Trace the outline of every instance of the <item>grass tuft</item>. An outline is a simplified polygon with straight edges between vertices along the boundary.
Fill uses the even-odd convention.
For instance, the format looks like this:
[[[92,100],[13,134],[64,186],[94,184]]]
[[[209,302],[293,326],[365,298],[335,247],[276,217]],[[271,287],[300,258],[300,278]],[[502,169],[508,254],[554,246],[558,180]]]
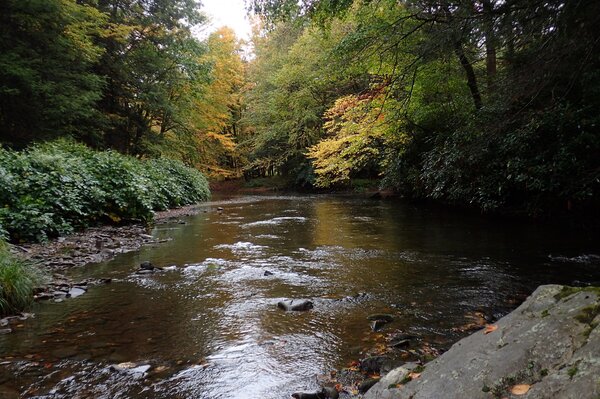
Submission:
[[[40,284],[43,280],[43,275],[41,271],[34,266],[12,254],[8,250],[6,244],[0,242],[0,317],[9,316],[24,311],[32,304],[34,288]]]

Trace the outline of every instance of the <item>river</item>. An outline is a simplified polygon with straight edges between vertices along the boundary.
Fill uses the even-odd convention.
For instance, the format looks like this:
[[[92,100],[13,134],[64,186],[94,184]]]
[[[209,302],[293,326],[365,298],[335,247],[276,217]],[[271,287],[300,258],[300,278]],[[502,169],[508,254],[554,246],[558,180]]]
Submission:
[[[113,278],[112,284],[93,287],[84,295],[59,303],[49,302],[36,304],[33,318],[27,320],[14,332],[0,337],[0,397],[77,398],[113,398],[284,399],[293,391],[317,389],[320,378],[359,359],[388,351],[389,338],[400,332],[415,336],[409,348],[393,349],[388,355],[398,359],[426,358],[446,349],[484,319],[493,320],[511,311],[540,284],[600,284],[600,250],[597,237],[521,222],[511,222],[392,201],[334,196],[241,196],[205,204],[201,213],[179,222],[157,225],[152,234],[172,241],[119,256],[110,261],[70,270],[71,278]],[[285,298],[311,298],[315,308],[306,312],[284,312],[276,303]],[[374,333],[366,317],[375,313],[391,314],[395,320]],[[146,260],[167,270],[151,275],[136,275],[137,265]],[[113,369],[124,362],[151,366],[145,374]]]

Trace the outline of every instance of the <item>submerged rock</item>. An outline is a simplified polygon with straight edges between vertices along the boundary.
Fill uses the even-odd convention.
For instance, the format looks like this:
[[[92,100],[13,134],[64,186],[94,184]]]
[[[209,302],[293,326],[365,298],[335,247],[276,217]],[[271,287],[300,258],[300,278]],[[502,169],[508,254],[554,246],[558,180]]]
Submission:
[[[326,396],[324,397],[331,399],[337,399],[339,398],[339,394],[337,390],[333,387],[323,387],[322,390],[323,394],[324,392]]]
[[[384,320],[375,320],[370,323],[370,324],[372,331],[377,332],[375,331],[379,331],[384,326],[389,323],[388,322]]]
[[[312,301],[308,300],[287,300],[278,302],[277,306],[282,309],[286,311],[306,311],[312,309],[314,306]]]
[[[116,365],[110,366],[110,370],[115,371],[127,372],[139,377],[144,375],[150,370],[152,366],[147,364],[138,365],[138,364],[131,362],[124,362]]]
[[[151,274],[152,274],[156,271],[153,269],[143,269],[136,271],[136,274],[142,275]]]
[[[386,356],[373,356],[361,360],[359,366],[360,370],[366,373],[373,374],[382,373],[386,372],[390,370],[394,367],[394,363],[392,359]]]
[[[267,270],[268,271],[265,271],[263,275],[266,276],[272,276],[274,273],[271,272]]]
[[[372,331],[376,331],[380,330],[384,326],[394,320],[393,316],[389,314],[372,314],[366,318],[372,322],[370,324]]]
[[[389,323],[393,321],[394,319],[393,315],[387,314],[372,314],[367,317],[368,320],[373,321],[382,321],[386,323]]]
[[[401,333],[393,336],[390,343],[390,346],[394,348],[404,348],[410,346],[411,342],[416,339],[417,339],[417,337],[409,334],[405,334]]]
[[[562,398],[595,399],[600,397],[600,385],[597,380],[600,373],[600,288],[575,288],[552,285],[540,286],[518,309],[496,322],[495,326],[489,326],[457,342],[450,350],[426,365],[419,377],[411,379],[407,368],[396,368],[366,393],[364,399],[423,399],[436,397],[486,399],[493,397],[513,397],[511,390],[526,388],[525,398]]]
[[[361,382],[358,388],[359,393],[363,394],[365,393],[376,384],[380,380],[377,378],[369,378]]]

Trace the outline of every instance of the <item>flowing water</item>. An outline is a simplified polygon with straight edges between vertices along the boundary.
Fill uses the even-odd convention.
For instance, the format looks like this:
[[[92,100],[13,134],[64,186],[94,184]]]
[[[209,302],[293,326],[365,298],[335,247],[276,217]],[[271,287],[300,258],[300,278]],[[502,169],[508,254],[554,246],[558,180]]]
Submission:
[[[385,350],[387,341],[396,332],[408,333],[416,337],[410,348],[389,353],[399,358],[423,357],[444,349],[466,334],[467,326],[480,323],[483,316],[493,320],[515,308],[537,285],[551,283],[600,284],[600,247],[593,237],[530,224],[510,223],[390,201],[324,196],[296,196],[288,197],[241,197],[205,204],[203,213],[185,219],[186,224],[172,223],[156,226],[152,235],[172,241],[120,256],[111,261],[69,271],[73,279],[111,277],[113,283],[90,288],[85,295],[58,303],[49,302],[35,305],[35,317],[26,321],[11,334],[0,336],[0,397],[97,398],[226,398],[271,399],[288,398],[292,391],[317,389],[319,376],[344,367],[351,361]],[[285,298],[311,298],[315,308],[306,312],[283,312],[276,303]],[[394,321],[373,333],[366,317],[377,312],[394,315]],[[151,275],[135,275],[138,264],[146,259],[167,270]],[[110,367],[125,362],[152,366],[143,374],[144,369],[120,371]]]

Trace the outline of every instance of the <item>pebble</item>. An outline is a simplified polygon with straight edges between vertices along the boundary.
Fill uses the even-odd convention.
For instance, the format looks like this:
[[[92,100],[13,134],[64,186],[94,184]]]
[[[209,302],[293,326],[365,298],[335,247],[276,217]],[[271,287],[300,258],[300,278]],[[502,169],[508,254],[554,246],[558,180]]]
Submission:
[[[278,302],[277,306],[282,309],[288,311],[306,311],[312,309],[314,306],[312,301],[306,300],[287,300]]]

